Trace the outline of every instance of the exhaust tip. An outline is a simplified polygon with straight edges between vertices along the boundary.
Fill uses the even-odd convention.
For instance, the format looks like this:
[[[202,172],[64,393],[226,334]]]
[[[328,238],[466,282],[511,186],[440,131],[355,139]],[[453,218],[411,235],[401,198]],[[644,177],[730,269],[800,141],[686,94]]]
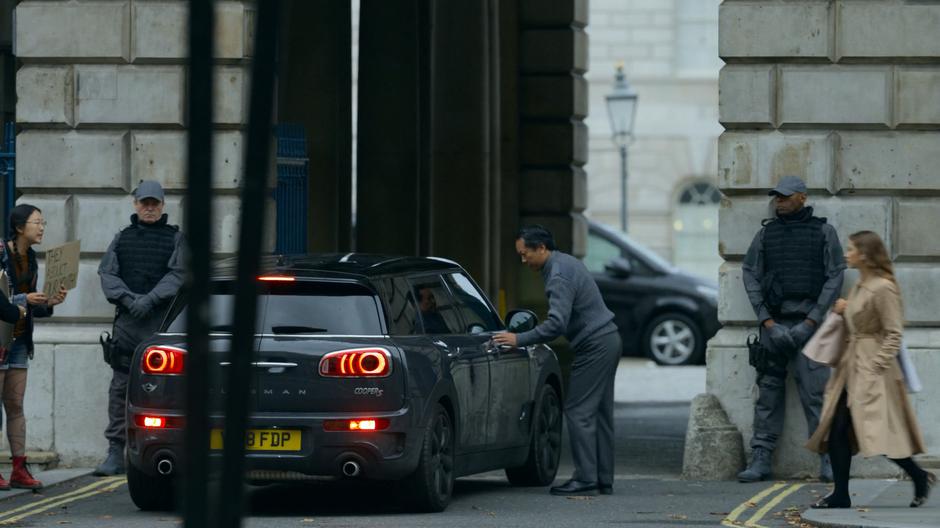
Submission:
[[[343,474],[347,477],[357,477],[361,472],[361,467],[359,463],[353,460],[348,460],[342,464],[342,470]]]
[[[172,459],[168,457],[162,457],[156,464],[156,469],[159,474],[165,476],[172,474],[174,467]]]

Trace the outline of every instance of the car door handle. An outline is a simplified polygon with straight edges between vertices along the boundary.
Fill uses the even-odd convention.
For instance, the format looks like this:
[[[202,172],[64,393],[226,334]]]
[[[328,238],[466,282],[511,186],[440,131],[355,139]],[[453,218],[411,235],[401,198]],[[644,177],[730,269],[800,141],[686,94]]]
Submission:
[[[512,345],[487,345],[485,350],[487,354],[497,354],[504,351],[510,350],[514,348]]]

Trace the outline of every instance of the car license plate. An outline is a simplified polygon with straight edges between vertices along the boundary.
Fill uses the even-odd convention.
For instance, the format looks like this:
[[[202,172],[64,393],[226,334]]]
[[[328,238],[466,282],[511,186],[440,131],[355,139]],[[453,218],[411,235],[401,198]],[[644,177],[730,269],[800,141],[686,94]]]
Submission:
[[[301,447],[301,431],[290,429],[248,429],[245,435],[245,449],[251,451],[299,451]],[[223,429],[212,429],[210,437],[210,449],[219,450],[223,449]]]

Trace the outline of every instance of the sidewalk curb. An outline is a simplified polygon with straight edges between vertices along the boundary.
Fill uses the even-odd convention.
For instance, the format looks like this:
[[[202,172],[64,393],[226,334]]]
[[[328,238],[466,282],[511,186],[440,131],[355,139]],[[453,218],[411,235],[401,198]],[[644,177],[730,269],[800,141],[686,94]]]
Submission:
[[[903,489],[903,495],[907,497],[909,482],[892,479],[882,480],[864,480],[852,481],[852,488],[855,492],[852,497],[853,507],[844,509],[807,509],[800,514],[801,521],[817,527],[830,528],[909,528],[929,526],[937,526],[933,521],[936,515],[935,510],[926,508],[914,510],[902,506],[907,501],[897,499],[898,489]]]
[[[41,494],[47,491],[80,478],[91,475],[93,468],[58,468],[37,473],[35,476],[40,481],[44,482],[44,486],[40,490],[20,489],[15,488],[8,491],[0,491],[0,504],[17,497],[27,494],[37,493]]]

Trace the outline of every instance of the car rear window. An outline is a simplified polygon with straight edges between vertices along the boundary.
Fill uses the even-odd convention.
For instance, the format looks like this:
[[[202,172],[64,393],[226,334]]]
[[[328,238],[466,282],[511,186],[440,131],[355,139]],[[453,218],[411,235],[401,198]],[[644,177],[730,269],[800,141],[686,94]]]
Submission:
[[[287,335],[383,335],[383,313],[375,294],[367,288],[358,284],[298,281],[259,283],[256,333]],[[232,317],[235,299],[233,282],[215,282],[210,299],[209,323],[212,332],[232,332]],[[181,297],[175,302],[170,314],[167,332],[182,333],[186,331],[186,300]]]

